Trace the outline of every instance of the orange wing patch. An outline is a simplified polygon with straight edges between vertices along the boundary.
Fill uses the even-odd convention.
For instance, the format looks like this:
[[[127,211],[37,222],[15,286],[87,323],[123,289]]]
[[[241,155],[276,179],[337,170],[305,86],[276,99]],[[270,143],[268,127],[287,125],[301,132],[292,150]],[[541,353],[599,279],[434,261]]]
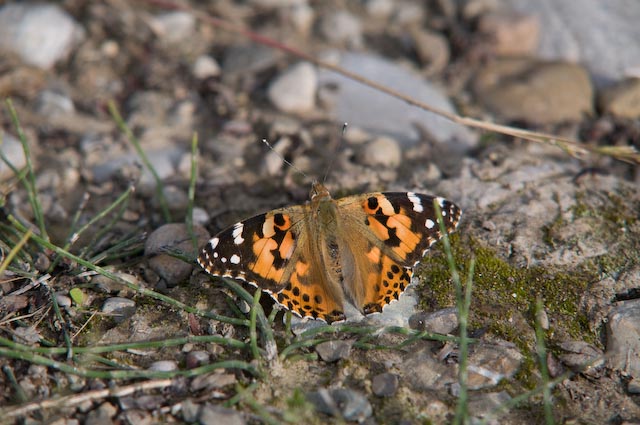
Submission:
[[[291,276],[288,285],[281,291],[276,294],[274,298],[281,304],[290,310],[303,317],[319,318],[324,320],[329,323],[337,321],[345,320],[345,315],[341,303],[329,294],[325,287],[317,282],[313,282],[309,280],[309,272],[310,268],[308,263],[298,261],[294,272]]]
[[[397,300],[402,293],[410,283],[413,272],[410,268],[404,267],[386,255],[381,255],[378,262],[380,269],[368,273],[366,286],[365,297],[363,304],[363,312],[366,314],[377,312],[381,312],[383,307],[392,301]]]

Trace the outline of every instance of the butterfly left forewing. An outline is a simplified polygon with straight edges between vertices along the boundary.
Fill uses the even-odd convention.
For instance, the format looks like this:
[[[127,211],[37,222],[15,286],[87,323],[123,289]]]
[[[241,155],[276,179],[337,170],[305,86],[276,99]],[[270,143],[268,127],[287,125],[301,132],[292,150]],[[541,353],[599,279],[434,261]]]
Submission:
[[[207,243],[198,258],[199,264],[209,273],[215,276],[230,277],[243,280],[265,291],[280,305],[301,317],[317,318],[330,322],[344,320],[342,293],[334,291],[332,286],[327,284],[328,278],[326,271],[321,268],[316,260],[318,256],[310,244],[309,225],[309,205],[301,205],[274,210],[237,223],[218,234]]]
[[[198,263],[209,273],[215,276],[229,277],[241,279],[270,293],[275,293],[281,290],[286,284],[290,268],[289,264],[295,253],[297,247],[299,230],[295,224],[302,212],[295,209],[303,207],[291,207],[284,209],[276,210],[241,221],[224,230],[211,239],[202,250],[198,258]]]

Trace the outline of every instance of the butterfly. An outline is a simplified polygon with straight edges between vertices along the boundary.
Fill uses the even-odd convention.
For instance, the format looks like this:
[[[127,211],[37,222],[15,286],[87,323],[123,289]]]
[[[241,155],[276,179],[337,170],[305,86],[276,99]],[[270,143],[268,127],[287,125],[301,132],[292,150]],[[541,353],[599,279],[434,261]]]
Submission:
[[[312,185],[309,201],[305,204],[276,209],[236,223],[209,240],[199,255],[198,262],[202,268],[212,275],[244,280],[268,293],[276,303],[301,317],[319,319],[329,323],[345,320],[344,306],[347,299],[364,314],[381,312],[384,306],[397,299],[410,283],[414,268],[433,244],[442,237],[433,203],[435,199],[440,207],[446,232],[450,233],[456,229],[461,216],[461,209],[453,203],[442,198],[411,192],[375,192],[350,196],[334,200],[323,184],[316,182]]]

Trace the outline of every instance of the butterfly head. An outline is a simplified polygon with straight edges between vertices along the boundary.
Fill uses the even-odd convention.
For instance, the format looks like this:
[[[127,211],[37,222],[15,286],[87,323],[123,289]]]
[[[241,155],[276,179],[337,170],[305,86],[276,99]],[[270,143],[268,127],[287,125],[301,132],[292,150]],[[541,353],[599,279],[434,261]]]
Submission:
[[[328,201],[332,198],[327,188],[323,184],[315,181],[312,185],[312,188],[310,192],[310,198],[312,202]]]

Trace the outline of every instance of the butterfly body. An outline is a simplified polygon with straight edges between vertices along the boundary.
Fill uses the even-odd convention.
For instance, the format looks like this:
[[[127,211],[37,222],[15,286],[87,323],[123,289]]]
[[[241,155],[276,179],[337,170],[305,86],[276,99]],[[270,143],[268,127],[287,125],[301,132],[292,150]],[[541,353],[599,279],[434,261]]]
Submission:
[[[365,314],[380,312],[384,306],[397,299],[410,283],[413,269],[432,244],[442,236],[438,226],[433,205],[434,198],[439,202],[447,232],[454,231],[461,214],[460,208],[447,200],[410,192],[376,192],[333,199],[324,185],[314,182],[310,201],[305,204],[277,209],[237,223],[212,238],[203,249],[198,259],[199,264],[212,275],[242,279],[270,294],[276,302],[300,316],[320,319],[330,323],[345,319],[344,304],[347,299]]]

